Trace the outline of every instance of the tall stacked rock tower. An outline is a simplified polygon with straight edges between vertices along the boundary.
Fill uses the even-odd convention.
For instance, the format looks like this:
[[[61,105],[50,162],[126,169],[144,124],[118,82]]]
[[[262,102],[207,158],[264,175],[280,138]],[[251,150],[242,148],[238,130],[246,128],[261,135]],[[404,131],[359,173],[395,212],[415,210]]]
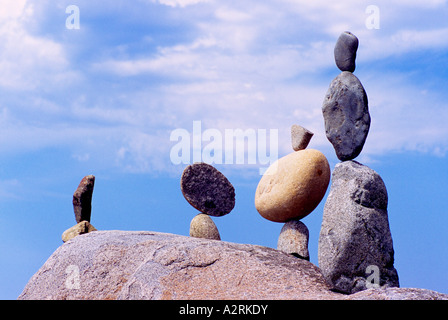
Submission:
[[[284,223],[278,239],[277,249],[302,259],[309,260],[308,242],[309,238],[309,231],[305,224],[300,220],[308,215],[319,205],[325,194],[329,184],[331,172],[327,159],[320,151],[313,149],[306,149],[313,135],[310,131],[298,125],[292,125],[291,130],[291,143],[294,151],[279,159],[270,166],[260,180],[255,193],[255,207],[263,218],[275,222]]]
[[[358,40],[356,36],[349,32],[344,32],[339,36],[334,51],[336,65],[342,71],[331,83],[324,100],[322,108],[327,138],[332,144],[338,158],[341,162],[336,165],[332,175],[332,181],[329,195],[325,204],[318,248],[318,263],[328,282],[332,285],[334,290],[345,293],[352,293],[372,287],[399,287],[398,275],[394,265],[394,253],[387,212],[388,197],[385,185],[379,174],[368,167],[353,160],[361,153],[370,128],[370,120],[367,95],[360,81],[354,74]]]

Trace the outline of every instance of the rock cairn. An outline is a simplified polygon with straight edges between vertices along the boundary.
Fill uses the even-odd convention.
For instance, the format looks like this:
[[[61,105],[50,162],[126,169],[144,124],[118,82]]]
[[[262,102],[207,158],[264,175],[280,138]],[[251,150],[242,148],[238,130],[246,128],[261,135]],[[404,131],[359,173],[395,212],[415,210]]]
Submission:
[[[77,224],[74,226],[68,229],[62,234],[63,243],[73,238],[78,235],[94,231],[96,231],[95,227],[90,224],[92,206],[91,205],[95,179],[95,176],[91,175],[86,175],[81,181],[79,185],[73,195],[73,205],[75,217]]]
[[[309,259],[308,248],[309,233],[307,227],[299,220],[310,214],[318,205],[324,197],[330,181],[330,168],[326,157],[318,150],[306,148],[314,133],[298,125],[293,125],[291,129],[291,137],[293,152],[279,159],[270,166],[260,180],[255,193],[255,206],[260,215],[264,218],[271,221],[285,223],[279,237],[277,249],[304,259]]]
[[[359,79],[352,73],[355,69],[355,63],[356,53],[358,46],[358,39],[351,32],[344,32],[337,41],[334,52],[336,64],[342,72],[332,81],[325,97],[322,108],[325,125],[326,136],[334,147],[337,157],[342,161],[350,160],[356,158],[360,153],[364,145],[370,126],[370,118],[367,95]]]
[[[338,163],[333,171],[330,191],[325,205],[318,246],[318,263],[325,277],[334,290],[348,294],[374,287],[399,287],[398,275],[394,265],[394,253],[387,212],[388,197],[385,185],[379,174],[368,167],[353,160],[361,153],[370,128],[370,119],[367,95],[359,79],[352,73],[355,69],[356,52],[358,48],[358,39],[351,32],[343,32],[337,41],[334,52],[336,65],[342,72],[331,83],[324,100],[322,110],[325,123],[326,136],[333,146],[337,156],[342,162]],[[370,270],[376,270],[377,274],[372,274]]]
[[[220,240],[220,234],[215,224],[210,216],[219,217],[223,216],[231,212],[235,205],[235,190],[233,186],[223,174],[211,165],[202,162],[190,165],[185,168],[181,177],[181,191],[187,202],[201,213],[194,217],[190,224],[190,236],[215,240]]]

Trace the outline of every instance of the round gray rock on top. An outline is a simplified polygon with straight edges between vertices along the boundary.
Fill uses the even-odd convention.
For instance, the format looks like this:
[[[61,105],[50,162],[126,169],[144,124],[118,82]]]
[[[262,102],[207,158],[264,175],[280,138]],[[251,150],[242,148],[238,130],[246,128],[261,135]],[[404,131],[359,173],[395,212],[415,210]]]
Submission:
[[[355,35],[348,31],[342,33],[338,39],[335,46],[334,50],[335,62],[338,68],[342,71],[354,72],[356,65],[356,55],[359,43],[358,39]]]
[[[217,217],[225,215],[231,212],[235,205],[235,191],[233,186],[223,174],[211,165],[204,163],[195,163],[186,167],[181,178],[181,190],[185,198],[191,205],[202,213]]]
[[[370,128],[370,124],[371,120],[368,108],[368,100],[367,95],[361,83],[357,77],[350,72],[341,72],[331,83],[324,100],[322,110],[325,123],[326,136],[333,146],[337,156],[342,161],[351,160],[357,157],[362,150]]]

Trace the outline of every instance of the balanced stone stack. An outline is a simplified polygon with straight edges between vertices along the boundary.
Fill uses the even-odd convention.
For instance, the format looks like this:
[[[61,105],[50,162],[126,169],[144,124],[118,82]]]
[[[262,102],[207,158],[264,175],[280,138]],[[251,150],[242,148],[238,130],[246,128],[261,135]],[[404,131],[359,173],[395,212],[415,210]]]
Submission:
[[[318,258],[319,266],[327,280],[332,285],[334,290],[345,293],[352,293],[372,287],[399,287],[398,275],[394,265],[394,253],[387,212],[388,197],[385,184],[377,172],[353,160],[361,153],[370,128],[370,120],[367,95],[359,79],[354,75],[356,54],[358,47],[358,38],[350,32],[343,32],[337,41],[334,51],[336,65],[342,72],[331,83],[324,100],[322,110],[325,123],[326,136],[333,146],[337,156],[342,162],[337,164],[333,172],[330,192],[324,207],[324,212],[318,247]],[[379,274],[373,275],[370,270],[377,270]]]
[[[81,181],[73,196],[73,203],[76,225],[68,229],[62,234],[63,243],[81,234],[88,233],[97,230],[90,223],[92,206],[91,205],[94,186],[95,176],[91,175],[86,175]]]
[[[277,249],[304,259],[309,259],[308,248],[308,239],[309,235],[307,227],[299,220],[310,214],[318,205],[325,195],[330,179],[330,169],[327,159],[320,151],[306,148],[313,134],[309,131],[297,125],[292,125],[291,132],[293,152],[279,159],[268,168],[260,180],[255,193],[255,206],[260,215],[264,218],[271,221],[285,223],[279,236]]]
[[[219,217],[223,216],[231,212],[235,205],[235,191],[233,186],[223,174],[211,165],[204,163],[195,163],[185,168],[181,177],[181,190],[187,202],[201,212],[193,218],[190,224],[190,236],[200,238],[215,240],[221,240],[219,232],[215,224],[210,216]]]

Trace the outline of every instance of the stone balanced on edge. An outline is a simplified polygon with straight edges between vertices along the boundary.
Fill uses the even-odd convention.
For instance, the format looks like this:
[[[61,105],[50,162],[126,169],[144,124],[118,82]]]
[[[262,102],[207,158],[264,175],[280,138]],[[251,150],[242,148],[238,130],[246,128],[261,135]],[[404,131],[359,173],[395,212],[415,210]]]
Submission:
[[[231,212],[235,205],[235,190],[233,186],[223,174],[211,165],[204,163],[195,163],[186,167],[183,172],[181,178],[181,191],[188,203],[201,212],[193,218],[190,224],[190,236],[200,238],[204,238],[214,240],[221,240],[219,232],[215,224],[210,216],[221,217]]]
[[[92,206],[91,205],[94,186],[95,176],[91,175],[86,175],[81,181],[78,187],[73,195],[73,205],[75,217],[77,224],[74,226],[68,229],[62,234],[63,243],[73,238],[78,235],[94,231],[97,231],[90,223]]]
[[[277,249],[304,259],[309,260],[308,245],[309,232],[306,226],[299,220],[310,214],[322,200],[327,190],[330,178],[330,169],[327,159],[320,151],[312,149],[305,149],[313,135],[310,131],[297,125],[293,125],[291,129],[291,136],[293,152],[279,159],[270,166],[260,180],[255,193],[255,206],[260,215],[269,221],[285,223],[281,231],[278,241]]]
[[[318,246],[318,263],[325,277],[334,290],[348,294],[374,287],[399,287],[398,275],[394,265],[394,253],[387,212],[388,197],[385,185],[378,173],[364,165],[352,160],[361,153],[370,128],[370,118],[366,93],[359,79],[351,73],[355,70],[355,62],[358,40],[351,32],[344,32],[337,41],[334,52],[336,65],[343,72],[332,81],[324,100],[322,109],[327,137],[334,147],[337,156],[342,162],[337,164],[332,175],[332,182],[327,200],[324,207],[324,211]]]

